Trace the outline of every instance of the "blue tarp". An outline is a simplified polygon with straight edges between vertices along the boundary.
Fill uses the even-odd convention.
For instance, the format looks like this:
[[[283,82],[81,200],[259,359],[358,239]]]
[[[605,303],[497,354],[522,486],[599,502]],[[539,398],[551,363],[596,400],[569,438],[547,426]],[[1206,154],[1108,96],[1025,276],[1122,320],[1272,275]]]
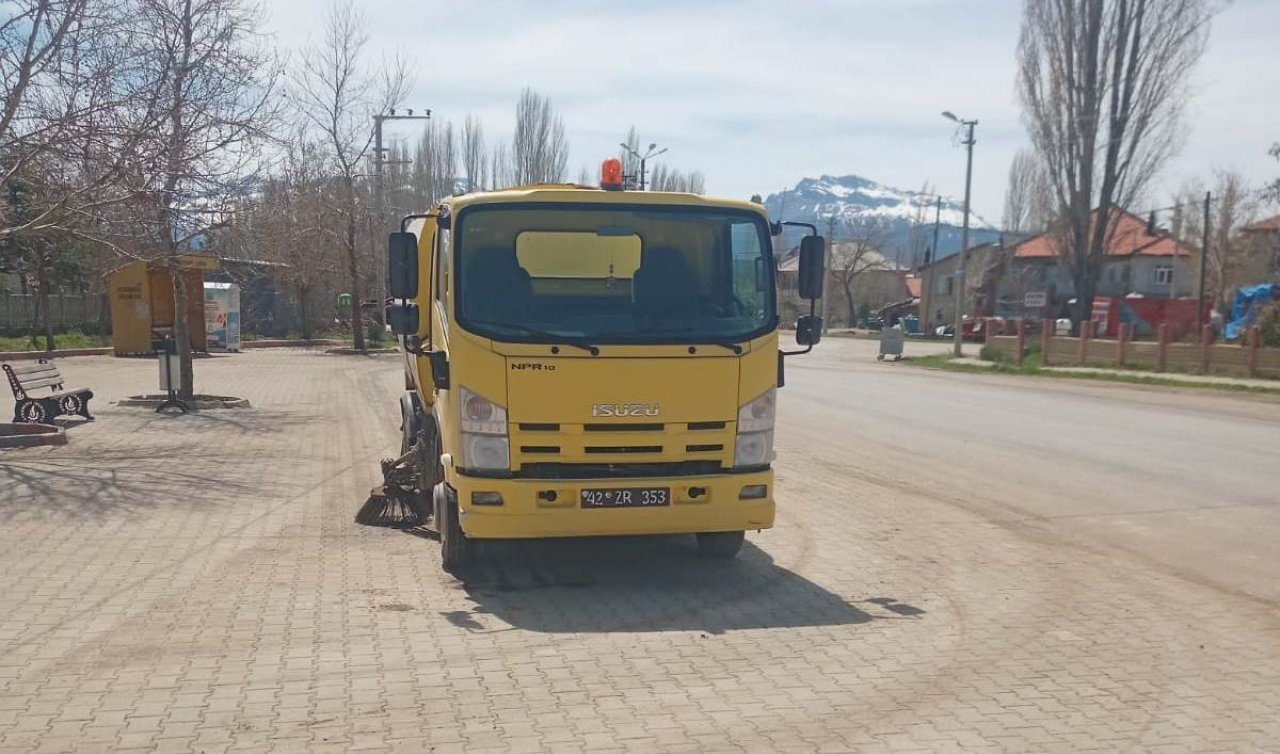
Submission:
[[[1227,340],[1236,340],[1244,330],[1256,323],[1259,310],[1263,305],[1272,301],[1280,301],[1280,284],[1263,284],[1254,286],[1242,287],[1237,290],[1233,307],[1231,319],[1225,326],[1224,333]]]

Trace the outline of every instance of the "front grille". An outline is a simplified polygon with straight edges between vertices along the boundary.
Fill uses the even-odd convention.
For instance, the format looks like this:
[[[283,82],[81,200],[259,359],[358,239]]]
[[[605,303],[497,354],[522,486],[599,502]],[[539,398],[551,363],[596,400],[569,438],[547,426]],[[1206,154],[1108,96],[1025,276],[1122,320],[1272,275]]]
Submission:
[[[539,446],[530,445],[526,446],[520,446],[520,452],[528,454],[557,454],[561,451],[559,446]]]
[[[556,423],[520,423],[518,426],[521,431],[536,432],[555,432],[560,430],[560,425]]]
[[[722,468],[718,461],[685,461],[665,463],[525,463],[520,470],[511,474],[512,478],[525,479],[587,479],[701,476],[728,473],[732,470]]]
[[[589,432],[660,432],[665,429],[665,425],[660,423],[590,423],[584,425],[584,431]]]
[[[664,448],[660,445],[652,446],[588,446],[584,448],[585,453],[590,454],[617,454],[640,453],[661,453]]]
[[[721,430],[726,428],[726,422],[720,421],[708,421],[704,422],[692,422],[687,425],[688,429],[692,431],[709,430]]]
[[[725,447],[721,444],[701,444],[697,445],[686,445],[686,452],[713,452],[722,451]]]

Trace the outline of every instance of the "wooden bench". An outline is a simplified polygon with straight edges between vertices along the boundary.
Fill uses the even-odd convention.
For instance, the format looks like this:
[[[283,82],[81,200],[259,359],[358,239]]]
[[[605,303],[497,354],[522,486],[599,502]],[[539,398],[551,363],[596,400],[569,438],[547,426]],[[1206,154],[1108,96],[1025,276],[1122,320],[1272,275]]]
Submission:
[[[91,421],[95,418],[89,413],[88,404],[94,393],[88,388],[64,390],[64,377],[52,362],[42,359],[36,362],[27,364],[2,364],[16,402],[14,417],[14,423],[49,423],[59,415],[77,415]],[[51,394],[43,396],[34,396],[29,393],[42,388],[50,388]]]

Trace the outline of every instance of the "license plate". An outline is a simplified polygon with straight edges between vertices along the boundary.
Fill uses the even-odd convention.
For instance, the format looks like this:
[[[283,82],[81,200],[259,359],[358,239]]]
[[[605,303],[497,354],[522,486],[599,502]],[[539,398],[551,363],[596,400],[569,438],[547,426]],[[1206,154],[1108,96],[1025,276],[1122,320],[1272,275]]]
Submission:
[[[658,507],[670,505],[670,488],[608,488],[604,489],[583,489],[580,493],[581,508],[617,508],[640,507]]]

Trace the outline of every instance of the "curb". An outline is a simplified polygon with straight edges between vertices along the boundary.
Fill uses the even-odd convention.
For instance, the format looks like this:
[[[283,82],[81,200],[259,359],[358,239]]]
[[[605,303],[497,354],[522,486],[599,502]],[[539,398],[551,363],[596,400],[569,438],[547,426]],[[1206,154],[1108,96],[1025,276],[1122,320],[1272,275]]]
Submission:
[[[348,343],[348,340],[322,339],[305,340],[299,339],[263,339],[250,341],[242,340],[241,348],[245,350],[253,348],[299,347],[341,346]]]
[[[35,360],[44,358],[51,359],[80,356],[113,355],[114,347],[98,347],[100,348],[58,349],[52,352],[44,351],[30,351],[0,352],[0,361],[14,361]],[[243,341],[241,345],[242,349],[261,348],[305,347],[333,347],[348,344],[346,340],[319,339],[315,340],[265,340]]]
[[[45,358],[50,359],[77,356],[107,355],[113,353],[113,347],[104,347],[100,348],[68,349],[59,349],[51,352],[43,351],[7,352],[0,353],[0,361],[11,361],[34,360]]]
[[[196,395],[190,404],[196,410],[234,409],[251,408],[249,401],[243,398],[228,396]],[[154,394],[145,394],[143,395],[131,396],[114,402],[118,406],[129,407],[156,408],[166,399],[168,395]]]
[[[0,424],[0,449],[17,448],[58,445],[66,445],[68,440],[64,428],[55,425],[41,424]]]

